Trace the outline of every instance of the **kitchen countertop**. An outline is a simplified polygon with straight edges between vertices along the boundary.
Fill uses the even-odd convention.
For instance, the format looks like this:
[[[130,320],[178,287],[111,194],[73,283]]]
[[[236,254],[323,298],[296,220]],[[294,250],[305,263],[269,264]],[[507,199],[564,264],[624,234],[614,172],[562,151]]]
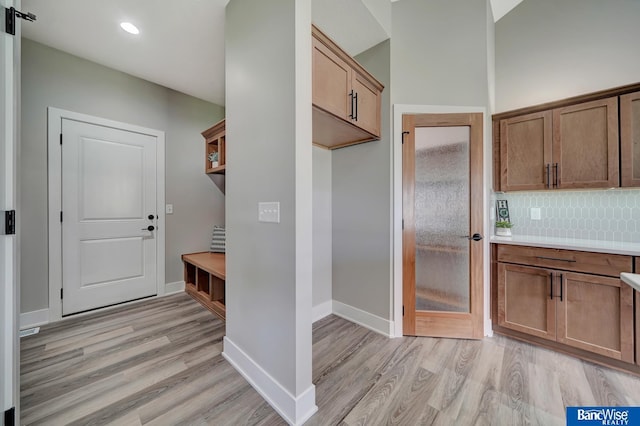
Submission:
[[[640,274],[628,273],[621,273],[620,276],[621,280],[629,285],[636,290],[640,291]]]
[[[515,235],[511,237],[506,237],[490,236],[490,243],[499,244],[507,244],[551,248],[585,251],[612,254],[618,254],[636,256],[640,256],[640,243],[618,242],[578,239],[521,235]]]

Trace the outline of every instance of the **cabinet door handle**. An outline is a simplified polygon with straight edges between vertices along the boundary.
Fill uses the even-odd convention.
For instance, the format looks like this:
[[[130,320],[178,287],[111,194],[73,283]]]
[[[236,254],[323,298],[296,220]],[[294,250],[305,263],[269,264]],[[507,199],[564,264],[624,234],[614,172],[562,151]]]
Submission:
[[[562,261],[571,263],[575,263],[576,261],[577,260],[571,259],[555,258],[551,257],[541,256],[536,256],[536,258],[545,260]]]
[[[562,303],[563,299],[563,274],[561,274],[559,275],[560,279],[560,300]]]
[[[351,112],[349,116],[349,118],[354,119],[355,115],[354,114],[355,111],[354,106],[354,92],[352,89],[349,94],[351,106]]]
[[[550,164],[547,164],[546,167],[546,187],[550,189],[551,187],[550,170]]]
[[[560,164],[556,163],[554,165],[554,181],[553,185],[556,189],[558,186],[558,181],[559,183],[558,174],[559,165]]]
[[[553,273],[551,272],[549,273],[550,295],[550,299],[553,300]]]
[[[354,120],[357,121],[358,121],[358,96],[357,91],[354,96],[355,114]]]

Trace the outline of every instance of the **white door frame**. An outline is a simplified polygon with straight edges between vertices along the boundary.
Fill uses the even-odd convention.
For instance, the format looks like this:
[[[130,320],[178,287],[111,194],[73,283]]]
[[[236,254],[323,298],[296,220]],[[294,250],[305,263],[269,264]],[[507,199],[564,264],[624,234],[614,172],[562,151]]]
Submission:
[[[2,293],[0,311],[0,339],[2,340],[0,358],[0,422],[4,421],[5,411],[15,406],[15,422],[20,425],[19,369],[20,359],[18,330],[20,302],[19,281],[20,220],[16,219],[16,235],[0,236],[0,242],[3,246],[4,259],[0,259],[0,289]],[[16,210],[16,216],[20,216],[20,208],[18,172],[20,117],[20,51],[21,23],[16,21],[16,36],[8,35],[4,30],[4,21],[5,13],[3,9],[0,17],[2,18],[0,40],[4,48],[3,66],[0,72],[3,80],[0,84],[5,88],[3,95],[0,99],[3,128],[0,132],[0,149],[3,153],[4,162],[0,166],[0,172],[4,175],[1,183],[4,187],[2,192],[3,198],[0,202],[0,210]],[[14,7],[21,10],[21,0],[4,0],[0,7]]]
[[[393,109],[393,131],[392,156],[393,160],[392,175],[392,201],[391,212],[392,222],[391,226],[393,259],[391,295],[391,312],[393,312],[393,337],[401,337],[403,333],[402,302],[403,275],[402,232],[402,209],[403,205],[402,178],[402,115],[407,114],[469,113],[483,113],[483,164],[484,168],[483,201],[483,206],[485,210],[483,230],[484,257],[483,262],[484,276],[483,280],[484,296],[484,335],[490,335],[492,331],[489,306],[490,298],[490,252],[489,241],[490,237],[489,214],[489,192],[491,164],[491,146],[489,136],[490,124],[488,120],[486,107],[478,107],[394,104]]]
[[[49,322],[60,321],[62,317],[62,301],[60,297],[62,286],[62,228],[60,220],[60,212],[62,208],[62,183],[60,134],[62,133],[62,122],[64,118],[140,133],[156,137],[157,143],[156,157],[157,161],[157,185],[156,210],[158,215],[156,236],[157,240],[157,297],[165,295],[165,229],[166,225],[165,214],[165,133],[161,131],[60,109],[48,106],[48,187],[49,281]]]

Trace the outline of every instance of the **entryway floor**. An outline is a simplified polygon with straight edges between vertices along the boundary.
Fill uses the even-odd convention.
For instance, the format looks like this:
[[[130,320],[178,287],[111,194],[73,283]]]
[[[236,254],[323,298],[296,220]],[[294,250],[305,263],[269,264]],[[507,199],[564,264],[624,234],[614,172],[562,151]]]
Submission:
[[[640,378],[503,337],[487,338],[481,341],[404,337],[389,339],[331,314],[313,325],[313,374],[319,410],[306,425],[405,425],[456,424],[517,425],[522,424],[565,425],[565,406],[604,405],[640,405]],[[21,396],[22,424],[72,425],[282,425],[286,424],[277,414],[221,355],[224,324],[185,294],[177,294],[42,327],[40,334],[23,338],[21,344]]]

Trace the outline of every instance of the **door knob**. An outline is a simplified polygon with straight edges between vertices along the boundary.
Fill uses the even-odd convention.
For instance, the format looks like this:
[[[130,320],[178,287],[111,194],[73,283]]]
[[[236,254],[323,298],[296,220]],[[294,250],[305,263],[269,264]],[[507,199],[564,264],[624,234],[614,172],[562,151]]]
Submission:
[[[156,215],[151,214],[149,216],[148,214],[148,219],[150,220],[154,220],[155,216]]]
[[[468,239],[475,241],[479,241],[483,239],[482,235],[478,234],[480,233],[476,233]]]
[[[141,229],[143,230],[150,231],[154,231],[155,229],[156,228],[152,225],[147,226],[149,227],[143,228]]]

